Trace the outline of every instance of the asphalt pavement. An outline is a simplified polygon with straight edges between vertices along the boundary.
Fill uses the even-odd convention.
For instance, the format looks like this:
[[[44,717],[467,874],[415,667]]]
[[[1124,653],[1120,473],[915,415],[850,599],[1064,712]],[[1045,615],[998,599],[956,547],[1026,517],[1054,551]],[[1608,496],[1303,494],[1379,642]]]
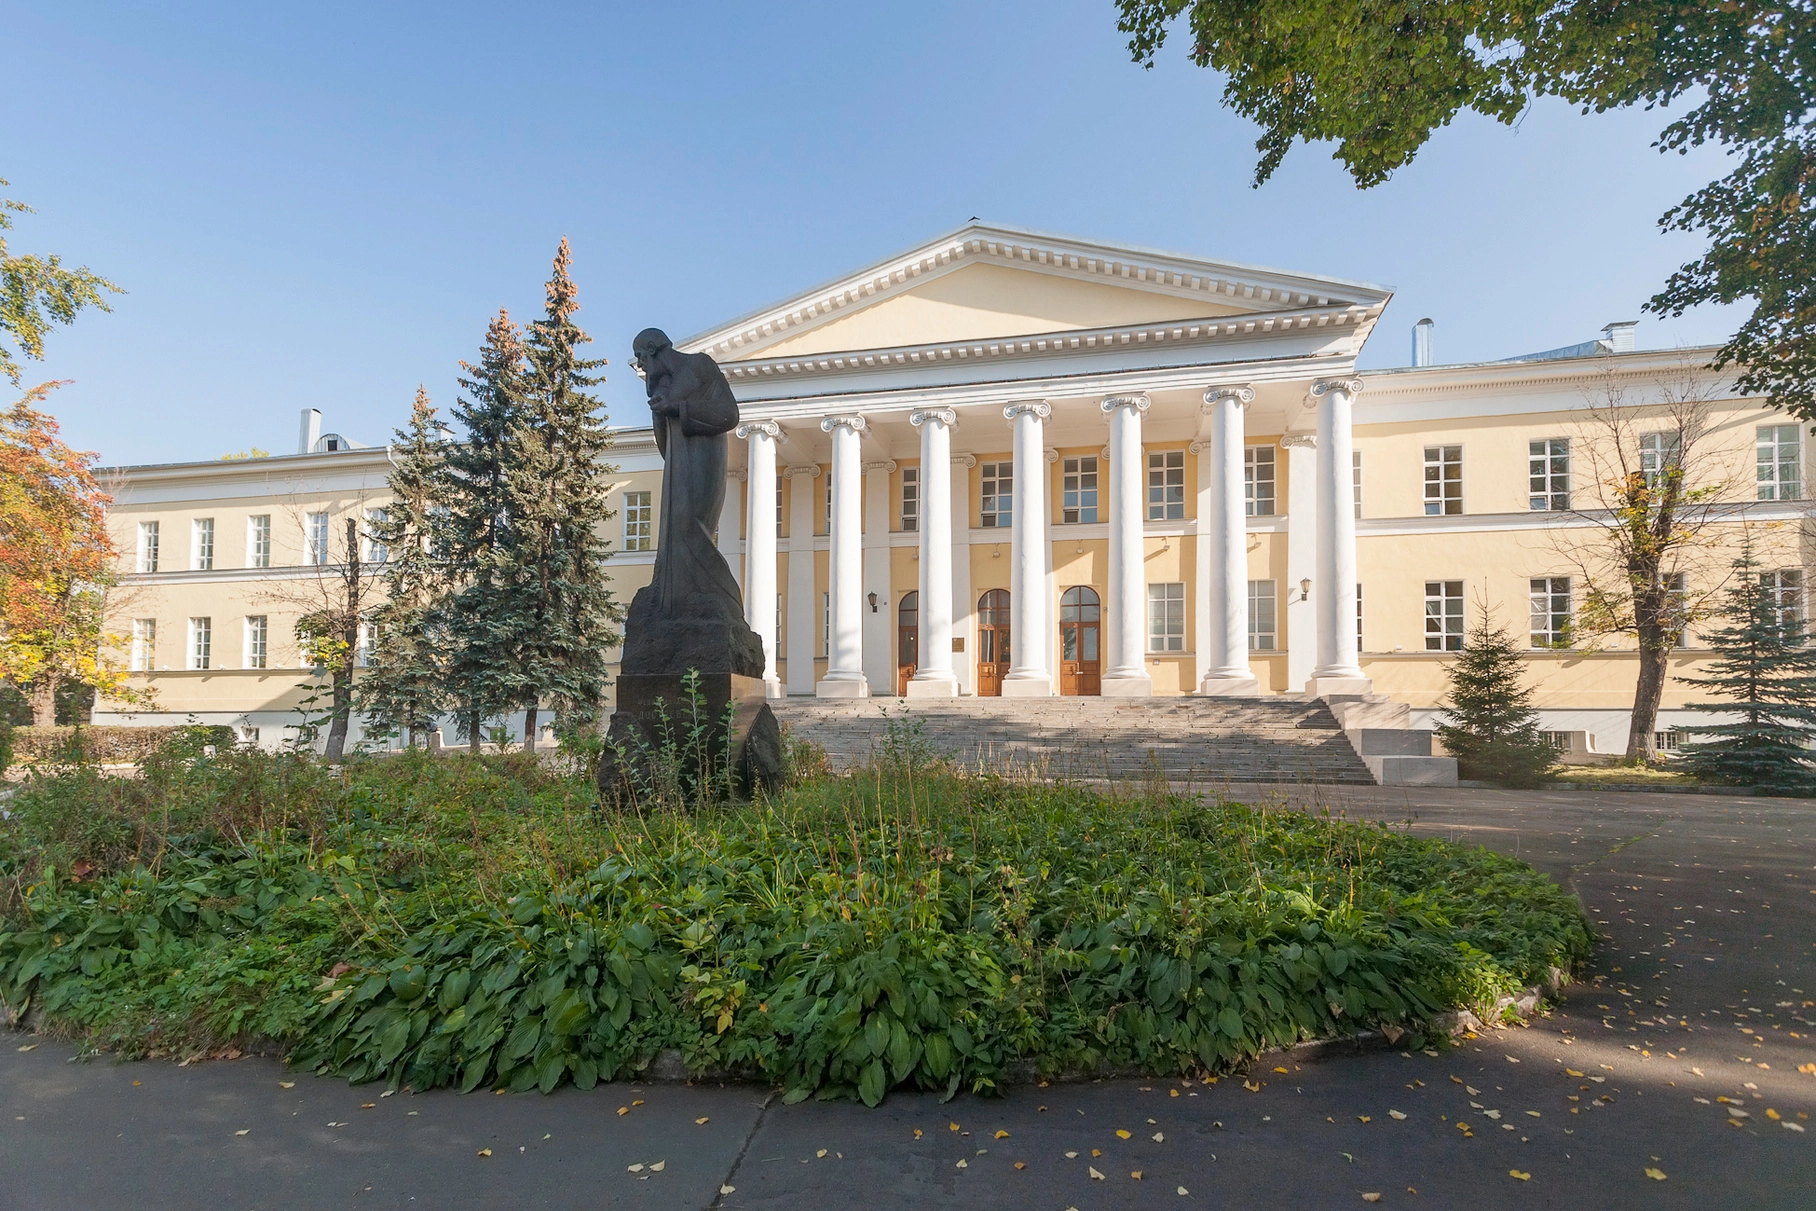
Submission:
[[[1250,792],[1302,806],[1381,818],[1521,856],[1580,894],[1605,939],[1589,972],[1549,1015],[1522,1027],[1492,1030],[1438,1055],[1381,1051],[1311,1060],[1277,1058],[1212,1084],[1156,1079],[1013,1088],[1002,1097],[891,1095],[878,1110],[832,1101],[785,1106],[761,1087],[649,1084],[523,1095],[397,1094],[290,1071],[268,1058],[179,1064],[80,1059],[69,1044],[10,1033],[0,1040],[0,1208],[727,1208],[1180,1208],[1471,1207],[1816,1208],[1816,804],[1779,799],[1606,792],[1507,792],[1461,789],[1309,788]]]

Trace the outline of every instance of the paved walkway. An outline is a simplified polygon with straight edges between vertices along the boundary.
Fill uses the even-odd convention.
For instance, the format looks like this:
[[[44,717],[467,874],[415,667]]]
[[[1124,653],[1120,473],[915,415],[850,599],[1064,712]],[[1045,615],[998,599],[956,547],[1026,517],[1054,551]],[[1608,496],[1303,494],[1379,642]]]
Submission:
[[[0,1208],[703,1208],[988,1207],[1048,1209],[1349,1206],[1466,1207],[1810,1208],[1816,1205],[1816,1093],[1816,1005],[1816,803],[1638,793],[1262,788],[1256,794],[1374,817],[1517,854],[1577,889],[1608,939],[1587,982],[1572,988],[1559,1012],[1526,1028],[1492,1032],[1440,1057],[1375,1052],[1260,1072],[1257,1092],[1229,1077],[1213,1086],[1161,1080],[1018,1089],[999,1099],[894,1095],[877,1111],[841,1102],[782,1107],[754,1088],[619,1086],[552,1095],[380,1095],[257,1060],[201,1064],[73,1062],[70,1046],[9,1035],[0,1044]]]

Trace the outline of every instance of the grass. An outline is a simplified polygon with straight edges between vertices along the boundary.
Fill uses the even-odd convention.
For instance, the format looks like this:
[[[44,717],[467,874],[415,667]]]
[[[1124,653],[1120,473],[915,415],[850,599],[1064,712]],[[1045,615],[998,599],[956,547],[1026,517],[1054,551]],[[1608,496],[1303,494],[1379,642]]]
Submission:
[[[1550,781],[1588,788],[1603,786],[1635,786],[1652,787],[1675,786],[1704,786],[1711,785],[1686,772],[1665,767],[1624,766],[1620,765],[1584,766],[1564,766]]]
[[[1441,1010],[1491,1003],[1587,956],[1589,925],[1573,898],[1524,864],[1482,850],[1343,819],[1146,793],[1135,797],[960,774],[901,749],[851,778],[810,777],[769,801],[686,812],[601,815],[585,774],[553,772],[521,757],[356,759],[334,770],[300,757],[233,752],[206,758],[174,741],[130,781],[79,768],[30,780],[0,827],[0,999],[57,1030],[127,1055],[201,1052],[257,1037],[275,1041],[297,1065],[397,1085],[551,1089],[633,1076],[660,1050],[678,1047],[692,1070],[738,1071],[802,1096],[855,1096],[873,1105],[895,1086],[987,1091],[1016,1072],[1132,1066],[1154,1073],[1225,1070],[1268,1047],[1393,1024],[1418,1043]]]

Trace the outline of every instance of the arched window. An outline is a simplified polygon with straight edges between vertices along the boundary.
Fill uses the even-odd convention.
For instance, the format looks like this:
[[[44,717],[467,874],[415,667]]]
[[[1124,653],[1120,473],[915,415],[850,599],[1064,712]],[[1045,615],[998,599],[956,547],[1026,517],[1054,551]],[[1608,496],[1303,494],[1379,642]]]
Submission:
[[[980,598],[978,603],[979,623],[984,626],[1008,627],[1010,623],[1010,594],[1008,590],[994,589],[985,592]]]
[[[1086,586],[1075,586],[1062,593],[1060,622],[1100,622],[1100,597],[1093,588]]]

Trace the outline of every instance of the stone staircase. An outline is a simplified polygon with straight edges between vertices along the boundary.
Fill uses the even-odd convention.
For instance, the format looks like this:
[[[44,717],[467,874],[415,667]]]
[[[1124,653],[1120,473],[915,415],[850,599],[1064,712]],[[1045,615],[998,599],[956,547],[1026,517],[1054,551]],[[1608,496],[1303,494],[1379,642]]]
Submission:
[[[974,769],[1032,773],[1049,778],[1143,781],[1160,776],[1178,788],[1254,782],[1374,785],[1376,778],[1325,702],[1280,698],[1176,697],[1140,699],[1058,697],[1038,699],[965,698],[937,700],[792,698],[770,702],[781,723],[825,749],[836,772],[864,764],[898,723],[898,735],[918,725],[919,742]]]

